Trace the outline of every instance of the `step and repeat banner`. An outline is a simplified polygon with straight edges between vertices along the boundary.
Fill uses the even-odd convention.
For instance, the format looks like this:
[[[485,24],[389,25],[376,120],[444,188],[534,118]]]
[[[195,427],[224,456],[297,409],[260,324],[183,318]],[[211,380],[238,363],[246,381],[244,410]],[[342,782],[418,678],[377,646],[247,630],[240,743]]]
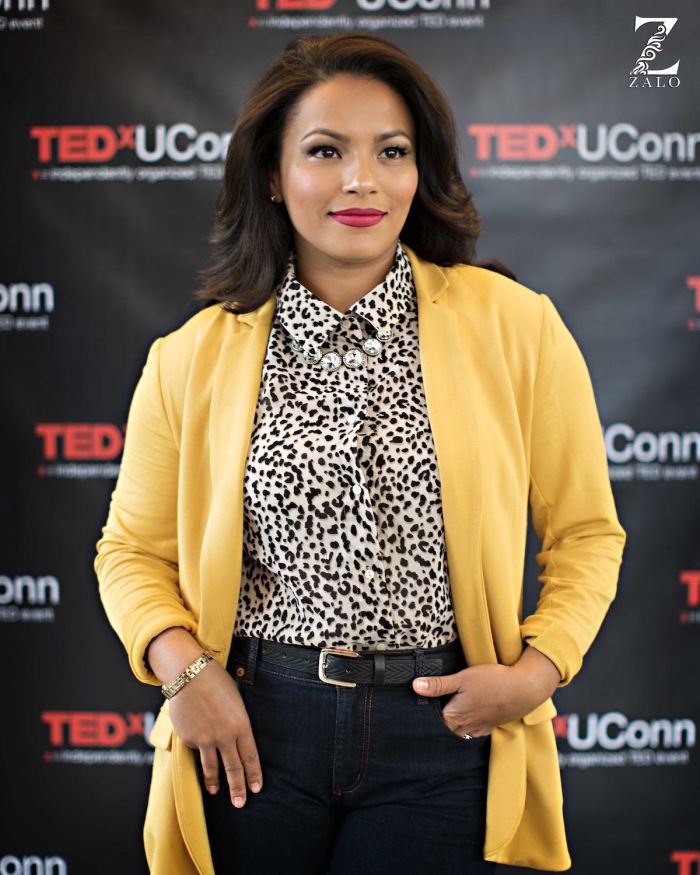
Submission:
[[[146,739],[162,699],[158,689],[137,684],[99,603],[91,561],[119,466],[129,401],[149,344],[193,315],[197,271],[210,261],[208,237],[232,124],[251,82],[294,35],[357,29],[391,38],[431,71],[452,101],[461,137],[462,169],[484,221],[479,258],[498,257],[527,285],[552,297],[584,351],[595,383],[615,494],[629,538],[618,597],[578,680],[557,695],[556,730],[575,875],[700,875],[700,754],[698,750],[700,621],[700,9],[694,0],[623,0],[582,4],[515,0],[0,0],[1,119],[0,348],[2,352],[0,654],[2,665],[0,875],[114,875],[146,873],[140,837],[153,751]],[[524,569],[529,602],[535,598],[538,569],[531,558]]]

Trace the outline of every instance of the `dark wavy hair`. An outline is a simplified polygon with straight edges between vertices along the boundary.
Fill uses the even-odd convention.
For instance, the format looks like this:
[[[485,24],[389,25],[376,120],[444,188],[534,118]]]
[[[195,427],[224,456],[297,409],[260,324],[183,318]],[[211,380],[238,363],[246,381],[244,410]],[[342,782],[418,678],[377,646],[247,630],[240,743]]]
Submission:
[[[226,160],[224,180],[217,204],[216,219],[211,239],[215,249],[214,264],[202,272],[203,285],[197,296],[211,303],[221,302],[236,313],[248,312],[263,304],[284,279],[289,252],[293,242],[293,230],[285,206],[270,202],[270,183],[279,163],[283,131],[297,102],[309,89],[340,74],[383,81],[402,97],[412,115],[416,131],[418,187],[400,238],[422,258],[441,265],[473,262],[476,240],[481,230],[480,220],[459,172],[457,138],[453,115],[443,91],[423,69],[403,51],[383,38],[359,32],[329,35],[305,37],[292,41],[255,84],[234,128]]]

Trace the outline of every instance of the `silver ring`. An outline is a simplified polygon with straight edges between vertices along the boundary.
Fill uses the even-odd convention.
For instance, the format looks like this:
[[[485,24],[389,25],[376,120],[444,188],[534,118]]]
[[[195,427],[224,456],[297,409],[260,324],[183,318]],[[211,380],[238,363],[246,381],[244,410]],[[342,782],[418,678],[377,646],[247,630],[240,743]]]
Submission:
[[[468,734],[463,734],[462,738],[466,740],[473,740],[473,736],[472,736]]]

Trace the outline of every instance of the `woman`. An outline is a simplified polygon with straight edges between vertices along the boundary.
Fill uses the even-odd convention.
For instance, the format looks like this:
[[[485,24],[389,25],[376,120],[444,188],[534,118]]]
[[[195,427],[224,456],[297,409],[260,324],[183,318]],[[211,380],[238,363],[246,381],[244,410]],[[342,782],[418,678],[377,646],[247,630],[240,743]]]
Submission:
[[[162,685],[167,699],[151,737],[157,750],[146,827],[147,857],[155,873],[258,873],[491,872],[497,862],[560,870],[568,867],[550,695],[575,675],[613,597],[624,538],[612,502],[600,427],[585,364],[550,302],[494,272],[471,266],[479,221],[458,173],[455,126],[443,94],[419,66],[392,44],[371,35],[344,34],[295,41],[258,81],[233,133],[215,231],[218,259],[201,294],[212,304],[175,333],[154,344],[133,401],[121,471],[96,562],[105,606],[139,680]],[[541,543],[542,591],[534,614],[520,617],[528,503]]]

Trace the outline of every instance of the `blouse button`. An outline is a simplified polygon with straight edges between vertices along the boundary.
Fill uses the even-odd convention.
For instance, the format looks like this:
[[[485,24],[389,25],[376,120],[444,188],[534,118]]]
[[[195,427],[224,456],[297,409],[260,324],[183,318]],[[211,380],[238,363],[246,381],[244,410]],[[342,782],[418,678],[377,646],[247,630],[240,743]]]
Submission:
[[[354,495],[358,496],[362,494],[362,488],[361,486],[356,484],[352,487],[352,491]]]
[[[364,576],[367,581],[371,581],[375,579],[375,574],[373,570],[369,569],[365,571]]]
[[[358,417],[354,414],[348,414],[346,417],[346,423],[350,425],[352,425],[356,422]]]

